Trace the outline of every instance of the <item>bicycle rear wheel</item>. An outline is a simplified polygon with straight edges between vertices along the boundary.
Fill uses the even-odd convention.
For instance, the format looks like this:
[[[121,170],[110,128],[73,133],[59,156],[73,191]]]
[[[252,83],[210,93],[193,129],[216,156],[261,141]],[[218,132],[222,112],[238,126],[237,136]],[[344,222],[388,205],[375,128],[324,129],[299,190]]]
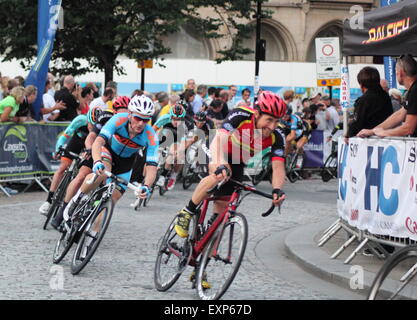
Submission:
[[[97,249],[109,225],[113,213],[114,205],[113,201],[110,198],[105,201],[98,204],[98,208],[86,226],[78,242],[78,244],[73,256],[71,267],[71,273],[74,275],[78,274],[89,262]],[[95,234],[93,230],[96,223],[100,230]]]
[[[193,184],[194,180],[194,174],[192,170],[191,169],[191,165],[189,164],[185,164],[183,170],[183,179],[182,181],[183,189],[186,190]]]
[[[256,185],[260,183],[270,171],[270,153],[269,153],[265,155],[264,155],[261,161],[259,161],[255,169],[256,174],[252,176],[252,181],[253,185]]]
[[[205,250],[200,260],[196,278],[196,286],[199,297],[204,300],[215,300],[220,299],[230,286],[236,275],[240,267],[246,248],[248,237],[248,227],[246,218],[241,213],[237,213],[230,217],[230,218],[221,231],[220,228],[210,241]],[[203,279],[207,281],[212,285],[210,289],[204,289],[202,283]]]
[[[177,235],[174,229],[175,224],[177,220],[176,216],[159,242],[157,256],[154,269],[154,282],[155,286],[158,291],[166,291],[173,286],[187,266],[191,257],[191,251],[192,253],[191,245],[188,238],[182,238]]]
[[[417,299],[417,279],[414,278],[417,273],[417,246],[409,246],[398,251],[387,260],[377,274],[370,289],[367,300],[372,300]]]
[[[332,178],[337,177],[337,156],[336,156],[333,154],[331,154],[326,160],[320,175],[321,175],[321,177],[323,182],[327,182],[332,179]]]
[[[59,184],[57,189],[52,200],[52,203],[47,213],[46,221],[44,222],[43,229],[46,230],[48,225],[52,218],[54,218],[58,211],[62,206],[67,187],[69,184],[71,180],[72,176],[72,172],[67,171]]]
[[[294,155],[291,154],[287,156],[286,160],[288,161],[287,174],[286,174],[289,181],[292,183],[296,182],[299,178],[299,176],[297,172],[295,172],[297,161],[299,155],[298,154],[294,154]]]

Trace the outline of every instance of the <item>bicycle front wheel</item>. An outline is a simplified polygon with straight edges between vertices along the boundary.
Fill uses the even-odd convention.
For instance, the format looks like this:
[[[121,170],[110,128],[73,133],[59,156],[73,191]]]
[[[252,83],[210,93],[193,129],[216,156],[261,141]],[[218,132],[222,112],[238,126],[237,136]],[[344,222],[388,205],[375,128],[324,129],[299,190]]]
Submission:
[[[177,235],[174,229],[175,224],[177,220],[177,217],[175,217],[165,234],[159,242],[157,257],[154,269],[154,282],[155,286],[158,291],[166,291],[174,285],[188,264],[192,249],[188,238],[182,238]]]
[[[417,299],[417,279],[413,279],[417,273],[417,246],[409,246],[398,251],[387,260],[377,274],[370,289],[368,296],[368,300],[390,300],[413,299]]]
[[[71,267],[71,273],[74,275],[78,274],[88,263],[97,249],[109,225],[113,213],[114,205],[113,200],[109,199],[100,203],[97,211],[95,212],[85,228],[78,242],[78,244],[73,256]],[[94,206],[94,203],[90,204]]]
[[[196,286],[199,297],[204,300],[215,300],[220,299],[230,286],[240,267],[245,251],[248,239],[248,226],[246,218],[242,214],[236,213],[228,220],[223,229],[217,232],[210,241],[204,252],[199,264],[196,281]],[[210,288],[204,287],[203,280],[206,285],[208,283]]]
[[[336,156],[333,154],[331,154],[326,160],[323,168],[321,172],[322,181],[325,182],[327,182],[331,179],[335,177],[337,177],[337,156]]]

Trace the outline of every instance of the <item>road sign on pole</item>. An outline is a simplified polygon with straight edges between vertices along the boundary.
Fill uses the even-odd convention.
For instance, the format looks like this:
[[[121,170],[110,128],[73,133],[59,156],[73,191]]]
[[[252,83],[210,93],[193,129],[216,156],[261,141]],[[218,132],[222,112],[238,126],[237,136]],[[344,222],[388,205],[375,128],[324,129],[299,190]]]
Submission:
[[[340,67],[340,55],[339,38],[335,37],[329,38],[315,38],[316,50],[316,59],[317,81],[317,86],[339,86],[341,82]]]

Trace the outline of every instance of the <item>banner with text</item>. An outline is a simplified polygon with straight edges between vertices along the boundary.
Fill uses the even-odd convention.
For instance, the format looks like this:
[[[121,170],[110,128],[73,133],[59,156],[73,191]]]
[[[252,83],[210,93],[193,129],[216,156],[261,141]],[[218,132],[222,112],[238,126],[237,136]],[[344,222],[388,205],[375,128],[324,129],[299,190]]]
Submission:
[[[368,230],[371,234],[386,235],[417,240],[417,187],[416,150],[417,140],[369,139],[351,138],[347,146],[341,137],[339,141],[338,158],[339,169],[338,176],[339,183],[338,188],[338,199],[337,203],[339,216],[351,225],[361,230]]]
[[[53,160],[52,155],[55,149],[57,138],[65,129],[68,123],[45,124],[32,123],[18,124],[10,123],[0,125],[0,178],[45,173],[52,173],[59,167],[59,161]]]

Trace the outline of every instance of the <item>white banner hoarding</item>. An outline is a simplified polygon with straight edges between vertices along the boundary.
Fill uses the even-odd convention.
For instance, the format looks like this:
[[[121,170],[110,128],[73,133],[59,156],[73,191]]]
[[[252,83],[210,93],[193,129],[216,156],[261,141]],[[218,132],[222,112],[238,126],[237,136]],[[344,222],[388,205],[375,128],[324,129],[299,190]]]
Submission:
[[[338,215],[351,225],[361,230],[368,230],[371,234],[386,235],[395,237],[410,238],[417,241],[417,186],[416,149],[417,141],[409,140],[367,139],[351,138],[347,146],[342,139],[339,139],[338,160],[339,167],[338,178],[339,182],[338,189]]]

